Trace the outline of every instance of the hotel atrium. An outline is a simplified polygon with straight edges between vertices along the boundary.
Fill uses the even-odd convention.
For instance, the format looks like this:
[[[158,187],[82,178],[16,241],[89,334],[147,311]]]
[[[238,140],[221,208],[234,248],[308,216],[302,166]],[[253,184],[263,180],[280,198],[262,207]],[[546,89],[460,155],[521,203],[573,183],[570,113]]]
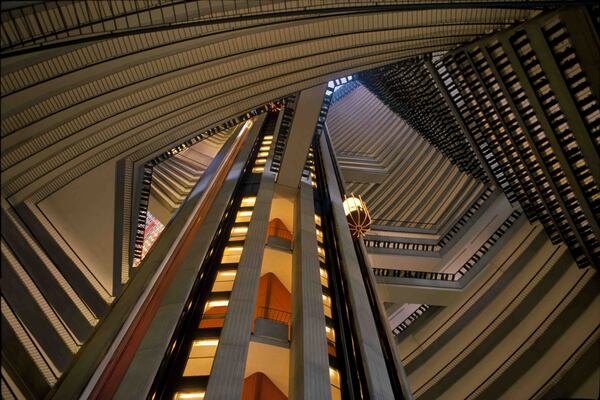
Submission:
[[[175,399],[277,400],[404,399],[598,399],[600,390],[600,6],[596,1],[354,0],[91,0],[87,1],[4,1],[0,3],[1,322],[2,341],[1,392],[2,399]]]

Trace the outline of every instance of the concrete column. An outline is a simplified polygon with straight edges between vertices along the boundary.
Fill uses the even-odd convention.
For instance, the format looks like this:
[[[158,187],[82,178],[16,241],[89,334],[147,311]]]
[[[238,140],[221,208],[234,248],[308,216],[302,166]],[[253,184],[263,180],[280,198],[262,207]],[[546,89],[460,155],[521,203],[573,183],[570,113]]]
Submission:
[[[331,392],[329,376],[328,350],[325,329],[326,325],[322,300],[322,293],[314,216],[314,204],[312,186],[302,180],[297,197],[295,211],[295,226],[292,279],[292,338],[290,360],[290,383],[289,398],[293,400],[305,400],[320,399],[327,400],[331,398]]]
[[[206,400],[239,400],[242,395],[244,376],[258,291],[261,269],[273,195],[275,174],[265,168],[260,184],[251,220],[241,256],[233,289],[229,301],[228,308],[211,372],[206,394]]]
[[[287,186],[297,188],[304,168],[308,152],[316,126],[326,89],[326,85],[324,84],[300,92],[295,108],[294,117],[285,149],[279,174],[277,179],[277,183]]]
[[[386,317],[385,330],[384,332],[380,332],[390,344],[391,348],[394,350],[392,354],[398,373],[399,379],[401,383],[403,394],[405,400],[412,400],[412,395],[408,378],[406,372],[398,354],[396,351],[395,340],[391,330],[390,324],[387,321],[387,317]],[[367,250],[362,239],[360,239],[359,243],[363,253],[368,272],[369,279],[375,288],[375,277],[373,273],[373,268],[367,255]],[[375,296],[377,301],[377,305],[378,311],[382,316],[387,316],[383,302],[378,292],[375,292]]]
[[[118,399],[129,399],[142,397],[147,395],[167,350],[178,320],[182,313],[196,277],[209,249],[240,175],[265,118],[263,114],[258,116],[227,175],[219,191],[190,246],[190,250],[181,262],[169,287],[160,301],[160,305],[137,350],[113,398]],[[98,338],[99,331],[88,341],[90,348],[100,351],[107,348],[109,355],[119,341],[114,342],[109,349],[104,337],[108,335],[105,330],[114,330],[121,327],[125,330],[134,317],[127,315],[137,313],[137,303],[143,299],[164,266],[164,260],[168,259],[172,251],[194,216],[203,193],[207,188],[218,168],[216,164],[210,166],[190,194],[187,201],[164,231],[145,261],[144,266],[130,281],[127,288],[107,318],[99,328],[103,330],[102,335]],[[80,395],[74,395],[75,388],[69,387],[56,398],[75,398]],[[226,154],[234,140],[230,141],[221,150],[222,154]],[[93,389],[91,384],[81,396],[86,399]],[[97,380],[97,375],[102,374],[101,367],[92,380]]]
[[[360,270],[360,266],[355,251],[343,208],[341,194],[337,186],[333,163],[327,150],[328,146],[324,136],[320,137],[323,160],[333,212],[333,217],[338,238],[339,251],[343,262],[343,272],[348,284],[348,290],[358,337],[357,341],[361,351],[361,356],[368,384],[368,391],[370,398],[381,400],[387,399],[394,400],[394,395],[387,368],[379,340],[379,336],[373,316],[373,311],[369,305],[367,294]]]

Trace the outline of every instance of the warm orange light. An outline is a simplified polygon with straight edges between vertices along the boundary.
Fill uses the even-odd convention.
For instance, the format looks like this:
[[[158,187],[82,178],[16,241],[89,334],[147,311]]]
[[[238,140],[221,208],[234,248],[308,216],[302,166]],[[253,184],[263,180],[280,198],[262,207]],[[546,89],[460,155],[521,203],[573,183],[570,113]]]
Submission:
[[[202,392],[179,392],[175,394],[174,399],[178,400],[181,399],[204,399],[206,393]]]

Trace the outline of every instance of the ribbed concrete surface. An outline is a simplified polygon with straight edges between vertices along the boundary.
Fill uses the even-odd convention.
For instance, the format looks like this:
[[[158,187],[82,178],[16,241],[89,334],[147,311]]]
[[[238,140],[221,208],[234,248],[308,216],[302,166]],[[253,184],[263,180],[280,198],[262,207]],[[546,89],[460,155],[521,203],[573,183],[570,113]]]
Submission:
[[[327,125],[336,153],[347,165],[351,159],[355,167],[362,165],[366,171],[374,168],[373,164],[383,166],[383,172],[389,175],[380,183],[361,183],[346,180],[346,190],[363,196],[376,224],[413,227],[435,230],[462,215],[468,207],[485,189],[485,185],[453,166],[447,158],[386,106],[365,87],[361,85],[331,106],[328,114]]]

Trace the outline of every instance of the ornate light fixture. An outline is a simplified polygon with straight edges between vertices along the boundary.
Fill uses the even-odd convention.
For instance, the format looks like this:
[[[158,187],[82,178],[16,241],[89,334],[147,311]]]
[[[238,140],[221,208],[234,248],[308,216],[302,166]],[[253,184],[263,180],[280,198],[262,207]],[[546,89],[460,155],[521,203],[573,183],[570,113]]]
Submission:
[[[365,234],[370,228],[372,220],[368,210],[361,196],[356,197],[352,192],[349,196],[345,196],[343,203],[345,213],[351,233],[354,238],[359,238]]]
[[[267,106],[271,112],[274,112],[279,111],[282,109],[282,105],[279,101],[275,101],[267,104]]]

